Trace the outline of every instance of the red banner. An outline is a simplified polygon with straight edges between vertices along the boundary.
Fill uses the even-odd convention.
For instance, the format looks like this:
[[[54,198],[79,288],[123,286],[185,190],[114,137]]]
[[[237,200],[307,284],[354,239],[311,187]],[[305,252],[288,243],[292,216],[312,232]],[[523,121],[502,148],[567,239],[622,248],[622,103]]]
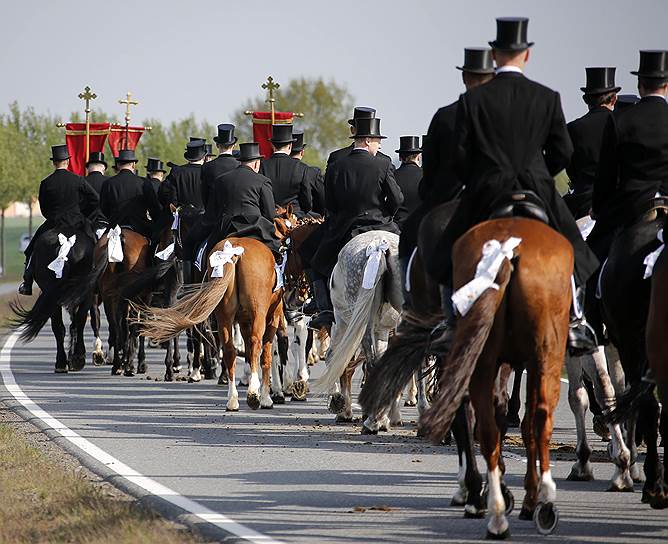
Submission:
[[[69,170],[74,173],[81,176],[85,175],[86,151],[86,123],[66,123],[66,142],[70,156]],[[98,152],[102,151],[109,132],[110,123],[90,123],[89,144],[89,152]]]
[[[255,142],[259,143],[260,153],[266,158],[272,154],[272,149],[270,140],[272,131],[271,112],[253,112],[252,118],[253,122],[253,137]],[[275,112],[275,124],[293,124],[293,112]]]
[[[108,139],[109,146],[112,153],[112,157],[117,157],[120,149],[130,149],[135,150],[140,139],[145,130],[145,127],[129,126],[126,132],[126,126],[115,124],[110,126],[110,133]]]

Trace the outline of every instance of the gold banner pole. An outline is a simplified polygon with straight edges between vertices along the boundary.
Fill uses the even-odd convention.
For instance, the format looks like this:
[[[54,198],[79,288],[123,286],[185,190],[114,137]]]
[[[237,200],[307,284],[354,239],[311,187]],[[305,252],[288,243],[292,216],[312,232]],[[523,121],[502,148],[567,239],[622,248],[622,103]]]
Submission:
[[[92,93],[89,86],[86,86],[83,92],[78,95],[79,98],[85,101],[85,116],[86,121],[85,136],[85,162],[88,162],[89,158],[90,146],[90,115],[91,111],[90,106],[90,101],[96,99],[97,95],[93,92]]]
[[[125,119],[125,148],[127,149],[129,137],[129,127],[131,116],[131,106],[137,106],[139,103],[139,101],[131,100],[131,92],[127,91],[125,100],[119,98],[118,103],[126,106]]]

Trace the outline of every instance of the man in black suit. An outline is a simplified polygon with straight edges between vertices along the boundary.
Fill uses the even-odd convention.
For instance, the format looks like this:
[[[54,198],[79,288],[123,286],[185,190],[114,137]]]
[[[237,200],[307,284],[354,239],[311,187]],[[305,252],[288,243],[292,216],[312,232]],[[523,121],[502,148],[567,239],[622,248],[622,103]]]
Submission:
[[[360,119],[368,119],[375,118],[376,114],[376,110],[374,108],[366,107],[354,107],[353,118],[348,120],[350,127],[351,138],[355,137],[356,129],[356,122]],[[350,145],[334,151],[329,155],[326,166],[327,168],[339,159],[349,155],[353,151],[355,143],[351,143]],[[391,158],[378,150],[378,152],[375,157],[390,164],[391,167],[394,171],[394,167],[392,164]]]
[[[55,171],[41,182],[38,195],[40,209],[45,221],[35,232],[24,253],[26,260],[24,269],[23,280],[18,289],[19,294],[32,295],[33,273],[31,262],[31,257],[36,242],[43,233],[53,228],[76,229],[82,229],[89,237],[94,238],[90,220],[98,211],[99,200],[96,191],[87,183],[85,179],[67,170],[70,157],[67,145],[52,146],[52,155],[51,159]]]
[[[146,177],[157,196],[160,187],[165,178],[166,172],[163,161],[158,158],[149,157],[147,160],[146,169],[147,174]]]
[[[427,133],[423,138],[422,150],[423,176],[419,186],[419,196],[422,202],[403,222],[399,246],[399,258],[404,280],[413,250],[417,245],[418,230],[423,217],[436,206],[456,198],[462,189],[463,184],[454,170],[454,132],[458,100],[447,106],[442,107],[434,114]],[[495,75],[491,48],[465,48],[464,53],[464,64],[455,68],[461,71],[464,87],[469,90],[489,82]],[[406,301],[409,301],[410,293],[404,292]]]
[[[206,248],[212,248],[218,241],[231,236],[250,237],[265,243],[276,257],[280,243],[274,232],[275,204],[270,179],[259,173],[261,156],[258,143],[245,143],[240,145],[240,151],[237,167],[216,178],[204,218],[203,224],[210,232]]]
[[[638,76],[638,87],[641,100],[618,116],[609,116],[605,127],[597,174],[594,186],[592,205],[593,215],[597,222],[588,239],[589,244],[601,260],[606,257],[616,228],[624,226],[635,219],[639,209],[657,193],[668,194],[668,105],[665,98],[668,93],[668,51],[640,51],[640,69],[631,73]]]
[[[308,179],[308,183],[310,188],[311,200],[311,210],[309,215],[320,216],[324,215],[325,206],[324,185],[324,180],[320,168],[309,165],[303,161],[305,148],[307,145],[304,141],[304,131],[293,131],[293,137],[294,141],[290,155],[293,158],[301,162],[307,167],[306,175]]]
[[[575,263],[574,279],[579,287],[576,297],[581,298],[585,283],[598,266],[598,260],[586,245],[570,212],[556,190],[553,177],[568,165],[573,149],[562,111],[559,94],[525,77],[522,71],[529,59],[529,49],[533,44],[527,41],[528,18],[503,18],[497,20],[497,40],[490,43],[498,67],[495,78],[487,84],[473,89],[460,97],[455,132],[455,168],[465,186],[459,207],[445,231],[440,252],[441,283],[451,292],[452,263],[451,258],[452,244],[471,227],[487,218],[499,200],[505,198],[513,190],[530,190],[536,193],[544,204],[551,225],[573,244]],[[569,331],[569,347],[572,353],[592,353],[596,348],[595,334],[583,318],[578,319],[574,310]],[[453,316],[447,295],[444,310]]]
[[[147,216],[147,212],[153,219],[160,216],[160,206],[156,195],[149,181],[135,174],[137,160],[133,150],[120,150],[116,162],[118,173],[107,180],[103,187],[100,197],[100,207],[112,228],[118,225],[122,227],[128,227],[149,239],[153,239],[156,233],[152,230],[154,226]]]
[[[202,186],[201,172],[206,153],[205,143],[203,139],[192,138],[187,145],[184,157],[187,161],[186,165],[174,166],[164,182],[159,186],[158,197],[163,209],[169,210],[170,203],[177,207],[188,205],[203,211]]]
[[[400,136],[400,147],[395,152],[399,154],[401,165],[395,172],[395,177],[403,195],[403,202],[396,214],[395,220],[400,229],[406,219],[420,204],[419,192],[418,188],[423,176],[421,164],[421,157],[422,149],[420,149],[419,136]]]
[[[91,152],[88,160],[85,166],[86,170],[86,180],[89,184],[99,195],[103,185],[108,178],[105,174],[108,166],[105,160],[104,153],[102,152]]]
[[[213,191],[214,180],[224,173],[233,170],[238,166],[238,162],[233,156],[233,150],[235,145],[238,140],[234,133],[236,127],[232,124],[219,124],[217,128],[218,134],[213,138],[217,146],[219,153],[218,157],[204,164],[201,169],[201,182],[202,199],[204,207],[206,208],[209,196]]]
[[[617,94],[622,88],[615,85],[615,67],[591,67],[586,69],[586,86],[581,88],[584,94],[583,99],[589,108],[588,114],[570,122],[567,126],[574,148],[570,164],[566,169],[571,182],[572,192],[563,197],[576,220],[590,214],[594,182],[598,166],[604,128],[617,102]]]
[[[301,218],[312,209],[311,187],[309,182],[307,166],[298,160],[290,156],[294,139],[292,133],[293,125],[272,125],[272,134],[271,141],[273,153],[270,157],[262,161],[259,172],[271,180],[274,197],[276,205],[286,207],[291,204],[296,215]]]
[[[399,234],[399,229],[393,218],[404,200],[389,162],[375,158],[381,143],[380,118],[357,119],[353,150],[350,154],[337,160],[327,169],[325,183],[326,219],[322,228],[322,236],[318,248],[310,262],[312,270],[310,274],[319,315],[310,322],[313,328],[331,325],[333,317],[327,286],[327,281],[336,263],[339,252],[352,237],[371,230],[384,230]]]

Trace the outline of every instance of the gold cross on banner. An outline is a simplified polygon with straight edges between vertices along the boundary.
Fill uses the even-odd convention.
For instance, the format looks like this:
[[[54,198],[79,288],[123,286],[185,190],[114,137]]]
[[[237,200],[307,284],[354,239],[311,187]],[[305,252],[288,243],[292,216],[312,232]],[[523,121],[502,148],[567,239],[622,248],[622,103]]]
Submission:
[[[93,92],[92,93],[89,86],[86,86],[83,92],[78,95],[79,98],[85,101],[85,120],[86,124],[85,133],[85,158],[86,162],[88,161],[90,152],[90,115],[91,111],[90,106],[90,101],[96,99],[97,95]]]
[[[262,88],[268,91],[269,98],[265,102],[269,103],[271,112],[271,120],[272,126],[275,122],[275,104],[274,91],[280,87],[280,84],[274,82],[273,77],[269,76],[266,83],[262,84]]]
[[[139,104],[139,101],[133,100],[131,98],[132,95],[130,91],[128,91],[125,99],[119,99],[117,103],[126,105],[125,120],[126,126],[129,125],[130,120],[131,116],[131,106],[135,106]]]

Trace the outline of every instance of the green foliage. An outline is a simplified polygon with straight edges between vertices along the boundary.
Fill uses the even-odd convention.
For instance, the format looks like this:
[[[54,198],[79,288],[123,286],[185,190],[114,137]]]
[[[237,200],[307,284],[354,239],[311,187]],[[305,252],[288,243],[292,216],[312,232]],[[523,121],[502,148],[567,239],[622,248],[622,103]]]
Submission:
[[[295,127],[304,130],[307,146],[304,159],[307,163],[317,166],[324,167],[328,153],[335,149],[348,145],[349,127],[347,123],[353,108],[353,98],[345,87],[332,81],[326,81],[321,78],[300,78],[291,80],[286,84],[281,86],[275,93],[277,110],[305,113],[303,118],[295,118]],[[252,134],[252,123],[250,117],[244,114],[245,111],[267,111],[266,96],[263,95],[249,101],[235,112],[233,118],[240,141],[250,141]]]

